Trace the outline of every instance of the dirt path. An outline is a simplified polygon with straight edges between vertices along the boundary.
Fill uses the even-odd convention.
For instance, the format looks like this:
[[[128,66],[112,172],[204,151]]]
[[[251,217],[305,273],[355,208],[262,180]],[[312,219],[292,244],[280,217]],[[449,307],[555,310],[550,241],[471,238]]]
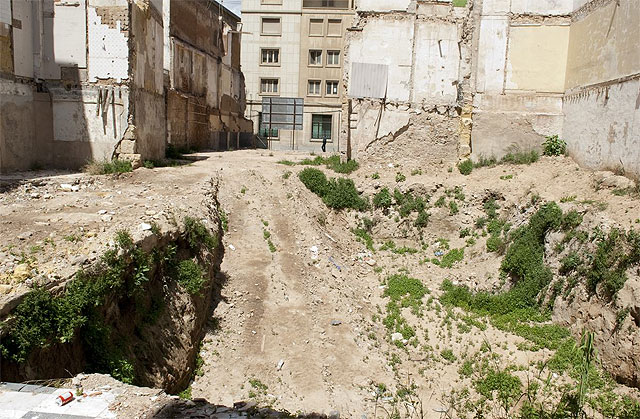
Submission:
[[[282,177],[289,167],[263,161],[237,166],[226,164],[222,174],[221,200],[229,213],[230,229],[226,237],[227,251],[221,270],[229,277],[223,291],[226,301],[221,303],[215,313],[221,320],[218,328],[206,337],[202,353],[205,363],[203,376],[197,378],[193,385],[193,395],[228,404],[250,395],[293,412],[300,410],[326,413],[337,411],[351,416],[368,411],[366,387],[373,378],[388,374],[383,359],[374,357],[358,343],[358,325],[363,313],[356,305],[361,304],[366,283],[348,283],[356,277],[347,270],[340,271],[326,259],[332,254],[337,261],[344,259],[334,242],[319,231],[319,226],[309,213],[309,204],[293,197],[301,192],[294,174],[289,181]],[[312,264],[310,248],[313,243],[320,248],[320,263]],[[265,234],[266,230],[276,249],[271,253]]]

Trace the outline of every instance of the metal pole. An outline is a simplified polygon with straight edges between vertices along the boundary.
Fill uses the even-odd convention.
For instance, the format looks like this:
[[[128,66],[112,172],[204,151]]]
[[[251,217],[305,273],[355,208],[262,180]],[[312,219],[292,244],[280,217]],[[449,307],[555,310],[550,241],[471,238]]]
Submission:
[[[348,118],[347,137],[347,160],[351,160],[351,121],[352,105],[352,101],[350,98],[348,101],[348,108],[347,113]]]
[[[269,101],[269,129],[267,135],[268,149],[272,149],[271,139],[272,119],[272,99],[270,96]]]

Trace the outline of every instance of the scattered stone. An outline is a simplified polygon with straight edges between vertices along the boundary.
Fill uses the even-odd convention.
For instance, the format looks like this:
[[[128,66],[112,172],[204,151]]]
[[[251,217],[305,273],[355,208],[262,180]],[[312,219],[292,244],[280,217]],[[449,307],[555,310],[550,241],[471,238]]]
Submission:
[[[65,192],[71,192],[72,190],[72,185],[70,184],[60,184],[60,189]]]
[[[342,324],[343,323],[339,320],[332,320],[331,323],[332,326],[337,326]]]
[[[19,240],[25,240],[32,236],[33,236],[33,232],[25,232],[17,236]]]
[[[0,295],[6,294],[10,293],[13,287],[11,285],[7,284],[0,284]]]
[[[97,213],[98,215],[102,215],[107,214],[107,210],[106,210],[102,209],[104,210],[99,210]]]
[[[277,368],[278,372],[279,371],[283,368],[284,364],[284,360],[281,359],[278,363],[276,368]]]
[[[71,260],[72,265],[84,265],[86,262],[88,258],[86,256],[82,255],[78,255]]]
[[[403,340],[403,335],[400,333],[396,332],[391,335],[391,338],[392,342],[401,341]]]
[[[31,276],[31,270],[28,264],[19,264],[14,268],[13,275],[13,279],[18,282],[22,282],[24,281]]]
[[[146,223],[141,223],[139,226],[142,231],[144,231],[151,230],[152,226],[150,224]]]

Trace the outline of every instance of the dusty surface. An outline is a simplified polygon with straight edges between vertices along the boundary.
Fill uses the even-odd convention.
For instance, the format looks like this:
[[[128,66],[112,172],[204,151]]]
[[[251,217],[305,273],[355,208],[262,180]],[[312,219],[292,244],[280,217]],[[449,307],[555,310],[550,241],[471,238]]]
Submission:
[[[378,213],[366,215],[380,220],[374,230],[376,263],[372,266],[358,258],[368,251],[349,230],[357,225],[356,213],[331,211],[299,181],[296,175],[303,167],[278,164],[281,159],[300,160],[302,155],[256,151],[200,154],[207,159],[179,168],[142,169],[116,178],[79,175],[43,179],[28,188],[22,185],[0,195],[1,235],[9,239],[0,248],[4,282],[13,284],[8,293],[28,286],[15,279],[15,267],[20,264],[21,252],[34,257],[40,272],[56,272],[75,255],[91,255],[92,244],[105,240],[123,225],[136,226],[143,221],[170,219],[171,215],[199,202],[203,184],[216,173],[221,177],[220,200],[229,217],[229,231],[225,236],[226,254],[221,268],[228,279],[201,350],[204,365],[191,386],[193,398],[205,398],[209,403],[232,406],[235,401],[251,399],[276,411],[338,413],[343,417],[379,414],[392,403],[385,394],[374,390],[383,384],[392,391],[412,385],[426,417],[439,417],[448,409],[450,392],[471,387],[471,381],[458,373],[464,356],[478,353],[487,342],[502,364],[520,367],[515,373],[525,382],[528,367],[551,356],[550,350],[528,351],[523,338],[497,330],[489,324],[484,330],[473,325],[468,332],[461,327],[463,314],[455,310],[450,314],[436,302],[442,280],[447,278],[475,289],[497,288],[500,257],[486,252],[484,238],[465,248],[465,259],[449,269],[421,262],[438,251],[437,238],[448,238],[452,249],[466,246],[458,232],[483,214],[482,201],[492,195],[500,205],[500,212],[518,226],[530,215],[519,213],[522,204],[536,194],[544,201],[568,201],[560,204],[563,209],[579,208],[603,226],[639,227],[638,199],[614,195],[595,174],[581,169],[568,158],[544,158],[530,166],[502,165],[474,170],[468,177],[447,166],[414,167],[410,161],[377,161],[351,174],[359,189],[370,196],[382,186],[422,192],[431,196],[430,223],[420,240],[413,234],[400,234],[391,217]],[[416,346],[394,344],[381,320],[388,299],[383,296],[383,279],[401,270],[421,280],[429,289],[423,318],[404,313],[417,332]],[[467,198],[459,203],[459,212],[451,216],[449,208],[432,206],[436,198],[458,185]],[[419,253],[400,255],[377,249],[387,239],[419,249]],[[61,192],[59,183],[73,183],[74,178],[87,187],[78,192]],[[451,349],[457,360],[449,361],[439,355],[443,349]],[[70,233],[88,237],[78,242],[63,239]],[[405,181],[395,182],[398,171],[407,176]],[[55,247],[44,242],[49,236],[57,243]],[[32,245],[42,246],[44,250],[31,252]],[[615,391],[626,394],[632,391],[621,387]],[[269,250],[267,235],[276,249]],[[327,176],[340,176],[326,169]],[[317,245],[317,260],[311,249]]]

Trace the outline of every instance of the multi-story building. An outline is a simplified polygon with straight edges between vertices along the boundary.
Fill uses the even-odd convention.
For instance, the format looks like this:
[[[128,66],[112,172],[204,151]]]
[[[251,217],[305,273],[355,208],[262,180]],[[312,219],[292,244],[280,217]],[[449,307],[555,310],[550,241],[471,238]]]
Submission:
[[[246,117],[254,121],[254,130],[270,142],[271,148],[320,151],[323,140],[327,140],[327,151],[339,151],[338,141],[341,117],[341,98],[344,94],[342,71],[345,33],[354,18],[353,0],[242,0],[243,35],[242,40],[242,65],[246,80],[247,98]],[[263,97],[274,97],[304,98],[303,130],[261,129]]]

